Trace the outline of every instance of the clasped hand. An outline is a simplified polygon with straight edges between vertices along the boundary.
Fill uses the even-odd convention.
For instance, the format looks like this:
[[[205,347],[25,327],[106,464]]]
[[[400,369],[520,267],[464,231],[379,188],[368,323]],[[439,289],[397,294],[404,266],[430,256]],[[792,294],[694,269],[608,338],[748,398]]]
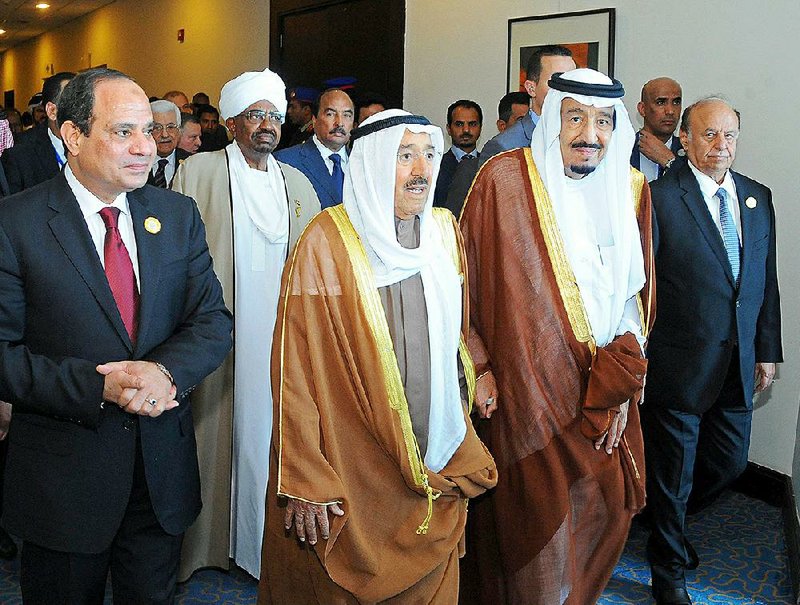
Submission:
[[[118,361],[97,365],[96,370],[105,377],[103,399],[117,404],[123,411],[133,414],[156,417],[166,411],[176,407],[180,404],[175,400],[176,388],[155,363],[148,361]]]

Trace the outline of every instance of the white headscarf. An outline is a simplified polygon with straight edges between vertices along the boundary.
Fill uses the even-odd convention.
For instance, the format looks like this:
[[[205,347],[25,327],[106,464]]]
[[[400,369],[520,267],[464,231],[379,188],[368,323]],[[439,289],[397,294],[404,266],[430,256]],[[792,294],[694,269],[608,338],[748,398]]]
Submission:
[[[458,378],[457,361],[462,309],[461,284],[450,254],[444,244],[432,213],[433,197],[444,145],[441,129],[434,125],[400,124],[361,137],[354,142],[343,192],[344,206],[365,248],[378,287],[386,286],[420,273],[423,284],[428,320],[431,366],[431,382],[428,444],[424,463],[436,473],[444,467],[463,440],[466,430]],[[414,249],[403,248],[396,239],[394,194],[398,150],[406,130],[430,135],[436,154],[427,201],[420,216],[420,245]],[[412,115],[402,110],[387,110],[373,115],[360,125],[365,126],[387,118]]]
[[[273,104],[280,113],[285,116],[287,105],[285,84],[279,75],[266,68],[263,72],[245,72],[225,84],[221,91],[219,106],[221,118],[226,120],[239,114],[252,104],[261,100],[266,100]]]
[[[559,139],[561,128],[561,106],[563,99],[569,97],[584,105],[613,108],[615,115],[615,125],[604,157],[596,170],[585,178],[590,189],[588,195],[606,206],[614,243],[611,264],[615,271],[612,280],[611,307],[612,323],[615,329],[623,315],[626,302],[639,291],[644,284],[645,278],[639,231],[633,204],[630,176],[630,156],[635,134],[622,99],[593,96],[560,91],[551,87],[544,101],[541,118],[534,131],[531,144],[533,157],[552,203],[561,234],[579,286],[583,292],[591,291],[586,282],[591,276],[584,275],[576,259],[583,242],[577,241],[581,236],[580,230],[569,228],[575,219],[574,210],[569,203],[568,178],[565,174]],[[587,84],[612,85],[612,80],[603,74],[591,69],[582,68],[563,73],[561,78]],[[601,347],[612,339],[615,335],[594,333],[594,337]],[[587,305],[590,323],[595,327],[606,322],[592,321],[591,308]]]

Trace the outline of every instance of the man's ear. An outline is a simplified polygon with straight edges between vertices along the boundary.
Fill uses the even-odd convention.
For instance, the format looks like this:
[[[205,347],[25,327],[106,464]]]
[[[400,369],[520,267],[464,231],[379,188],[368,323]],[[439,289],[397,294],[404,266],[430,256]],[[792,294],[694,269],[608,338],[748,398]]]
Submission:
[[[55,104],[49,101],[45,104],[45,111],[47,116],[50,121],[56,122],[57,118],[57,108]]]
[[[75,156],[79,155],[79,152],[82,139],[84,135],[72,121],[68,120],[60,127],[61,138],[68,153]]]
[[[523,85],[526,91],[531,98],[531,99],[535,98],[535,94],[536,82],[531,80],[525,80]]]
[[[499,132],[503,132],[506,128],[506,122],[500,119],[499,118],[496,122],[496,126]]]
[[[641,100],[637,105],[637,110],[640,116],[643,118],[645,117],[645,112],[644,110],[645,106],[644,104]]]
[[[231,133],[235,138],[236,131],[236,127],[235,120],[232,116],[231,118],[229,118],[225,121],[225,125]]]
[[[679,138],[682,146],[684,150],[688,150],[688,133],[682,129],[680,130],[679,131]]]

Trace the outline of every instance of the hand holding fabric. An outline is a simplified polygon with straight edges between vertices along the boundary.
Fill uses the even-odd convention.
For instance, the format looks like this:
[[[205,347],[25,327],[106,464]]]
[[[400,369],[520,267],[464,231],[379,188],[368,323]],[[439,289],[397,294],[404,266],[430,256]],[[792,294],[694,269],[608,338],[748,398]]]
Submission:
[[[487,370],[479,378],[476,382],[476,387],[475,402],[478,412],[479,418],[491,418],[492,413],[496,411],[498,407],[498,391],[495,379],[491,370]]]
[[[608,432],[599,438],[595,443],[595,449],[598,450],[602,447],[604,440],[606,445],[605,452],[610,455],[615,447],[617,448],[627,425],[627,418],[630,401],[627,401],[620,405],[620,409],[611,422]]]
[[[343,516],[344,512],[337,503],[327,505],[315,504],[292,498],[288,499],[284,522],[286,530],[290,530],[294,523],[299,542],[305,542],[307,538],[309,544],[314,545],[317,541],[317,525],[319,526],[320,534],[323,539],[327,540],[330,534],[330,526],[328,518],[328,511],[337,516]]]

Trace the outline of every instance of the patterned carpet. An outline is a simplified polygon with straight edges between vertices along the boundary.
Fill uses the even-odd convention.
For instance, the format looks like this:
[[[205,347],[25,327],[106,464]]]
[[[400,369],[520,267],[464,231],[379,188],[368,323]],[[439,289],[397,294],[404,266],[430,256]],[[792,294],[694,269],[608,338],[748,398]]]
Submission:
[[[689,573],[689,591],[696,605],[792,605],[790,582],[780,509],[735,492],[726,492],[714,506],[689,520],[688,536],[700,556],[701,564],[697,571]],[[646,531],[635,524],[622,558],[599,604],[604,605],[649,605],[652,601],[649,588],[650,576],[644,555]],[[181,605],[219,604],[236,605],[253,605],[256,600],[256,582],[244,572],[235,570],[230,573],[208,570],[196,573],[188,582],[180,586],[177,603]],[[18,587],[18,559],[14,561],[0,561],[0,603],[7,605],[21,605]]]

